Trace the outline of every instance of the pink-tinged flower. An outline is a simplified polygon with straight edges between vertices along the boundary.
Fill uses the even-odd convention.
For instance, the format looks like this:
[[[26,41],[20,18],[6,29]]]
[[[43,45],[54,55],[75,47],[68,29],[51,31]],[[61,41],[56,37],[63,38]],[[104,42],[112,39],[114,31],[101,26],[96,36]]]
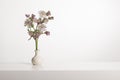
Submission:
[[[26,17],[30,17],[30,15],[29,14],[25,14]]]
[[[46,31],[46,28],[41,28],[40,31],[41,34],[45,33],[43,32]]]
[[[43,24],[40,24],[37,26],[39,30],[44,29],[47,27]]]
[[[33,22],[38,23],[38,21],[36,17],[35,19],[34,17]]]
[[[46,12],[42,10],[40,11],[39,12],[40,17],[44,18],[45,16],[46,18]]]
[[[43,23],[42,22],[40,17],[37,21],[37,24]]]
[[[24,21],[24,26],[27,26],[29,29],[32,25],[32,21],[30,19],[26,19],[25,23]]]
[[[32,32],[34,31],[28,31],[29,36],[31,36],[32,37],[34,33]]]
[[[34,39],[39,38],[39,36],[42,34],[39,32],[35,32],[33,36]]]
[[[49,11],[45,14],[48,16],[52,15],[51,14],[51,12]]]
[[[36,27],[38,27],[38,29],[42,35],[46,30],[46,26],[44,24],[40,24]]]
[[[48,23],[48,19],[46,18],[44,18],[43,21],[43,23],[47,24]]]
[[[34,19],[35,17],[34,13],[33,15],[32,13],[31,18]]]
[[[45,33],[48,37],[50,34],[50,32],[49,31],[45,31]]]

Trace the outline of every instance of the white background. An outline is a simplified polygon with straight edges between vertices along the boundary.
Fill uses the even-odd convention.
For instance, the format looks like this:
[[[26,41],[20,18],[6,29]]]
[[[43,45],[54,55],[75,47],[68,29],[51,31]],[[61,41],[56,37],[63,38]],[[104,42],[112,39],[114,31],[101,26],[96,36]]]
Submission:
[[[44,65],[45,64],[70,64],[89,61],[96,62],[114,62],[112,61],[119,62],[120,60],[120,0],[0,0],[0,62],[3,63],[13,62],[17,63],[21,62],[26,63],[30,62],[32,57],[34,56],[34,40],[32,40],[28,41],[29,35],[28,37],[27,30],[24,26],[25,14],[29,13],[33,13],[37,15],[39,10],[46,10],[44,11],[50,10],[52,14],[55,18],[54,20],[49,22],[47,26],[48,26],[48,30],[51,31],[51,35],[49,36],[42,35],[39,39],[39,44],[40,54],[42,57]]]

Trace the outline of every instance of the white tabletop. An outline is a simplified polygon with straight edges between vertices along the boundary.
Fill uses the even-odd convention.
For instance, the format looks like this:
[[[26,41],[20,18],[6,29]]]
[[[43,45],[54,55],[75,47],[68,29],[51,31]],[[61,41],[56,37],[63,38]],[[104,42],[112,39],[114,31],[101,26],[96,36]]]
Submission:
[[[89,71],[94,70],[120,70],[120,62],[79,62],[81,63],[73,64],[75,63],[69,64],[48,64],[50,65],[44,64],[36,66],[34,66],[30,63],[0,63],[0,71],[31,71],[35,70],[44,71],[60,71],[58,70],[63,71],[63,70],[66,71],[68,70],[73,71],[71,70],[76,71],[87,71],[91,70]]]

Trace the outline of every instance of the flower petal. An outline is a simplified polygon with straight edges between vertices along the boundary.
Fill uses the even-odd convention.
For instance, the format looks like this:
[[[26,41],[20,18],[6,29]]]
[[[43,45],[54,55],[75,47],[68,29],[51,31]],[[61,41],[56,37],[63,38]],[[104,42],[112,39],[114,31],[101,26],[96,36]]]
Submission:
[[[40,11],[39,12],[40,17],[44,18],[45,16],[46,18],[46,12],[42,10]]]

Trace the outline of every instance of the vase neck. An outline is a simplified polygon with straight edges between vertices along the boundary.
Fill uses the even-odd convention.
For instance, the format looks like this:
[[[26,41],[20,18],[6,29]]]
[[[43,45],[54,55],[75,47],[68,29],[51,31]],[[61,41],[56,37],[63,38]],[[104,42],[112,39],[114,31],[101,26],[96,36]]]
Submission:
[[[38,55],[39,51],[40,50],[35,50],[35,55]]]

